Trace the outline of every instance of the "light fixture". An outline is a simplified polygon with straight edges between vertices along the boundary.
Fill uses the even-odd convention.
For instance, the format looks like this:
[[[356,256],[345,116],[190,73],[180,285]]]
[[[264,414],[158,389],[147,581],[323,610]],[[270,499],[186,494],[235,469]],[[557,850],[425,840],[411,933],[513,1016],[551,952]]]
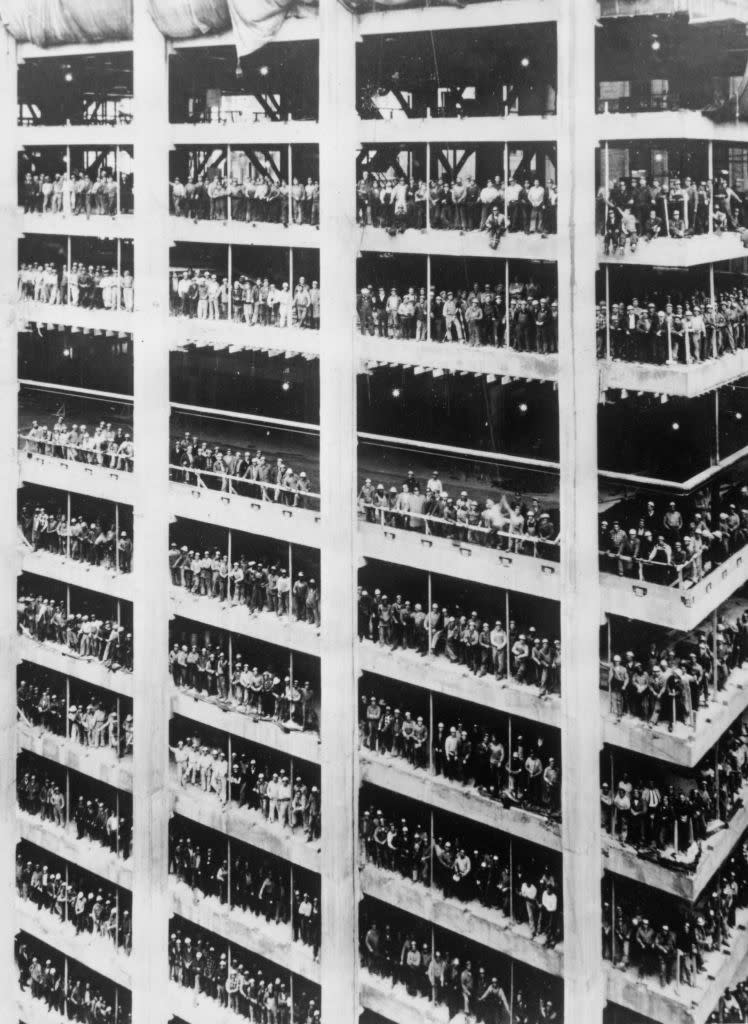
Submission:
[[[522,67],[525,68],[529,67],[530,63],[530,59],[526,56],[522,58],[520,62]]]
[[[396,399],[400,397],[401,392],[399,388],[393,388],[391,394],[392,392],[392,397]]]
[[[653,34],[652,38],[651,47],[652,51],[658,52],[661,48],[661,43],[657,34]]]
[[[518,405],[518,409],[520,413],[524,414],[528,411],[528,407],[527,403],[523,402]]]
[[[235,76],[237,80],[243,78],[243,71],[240,60],[238,58],[235,68]]]
[[[291,386],[289,382],[289,381],[286,380],[282,382],[281,387],[284,392],[288,392],[289,391]]]
[[[671,425],[672,430],[677,432],[680,428],[680,425],[678,421],[674,421]]]
[[[266,65],[262,65],[259,69],[259,73],[262,77],[266,77],[269,73],[269,67]]]
[[[744,415],[740,412],[736,412],[735,414],[735,418],[737,421],[741,421]]]
[[[64,78],[65,82],[70,83],[73,81],[73,75],[72,70],[70,65],[66,64],[67,65],[63,65],[64,73]]]

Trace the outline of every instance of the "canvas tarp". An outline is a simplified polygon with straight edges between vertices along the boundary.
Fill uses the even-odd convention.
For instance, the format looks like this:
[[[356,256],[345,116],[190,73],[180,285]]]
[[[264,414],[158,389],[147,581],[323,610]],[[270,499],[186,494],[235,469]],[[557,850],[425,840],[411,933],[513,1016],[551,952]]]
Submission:
[[[288,17],[303,17],[317,12],[318,0],[147,0],[153,20],[167,38],[186,39],[208,34],[233,30],[238,55],[249,54],[273,39]],[[0,19],[19,42],[33,42],[42,47],[65,44],[124,40],[132,38],[133,15],[132,0],[0,0]],[[414,0],[339,0],[354,12],[412,6]],[[432,0],[436,3],[459,3],[461,0]]]

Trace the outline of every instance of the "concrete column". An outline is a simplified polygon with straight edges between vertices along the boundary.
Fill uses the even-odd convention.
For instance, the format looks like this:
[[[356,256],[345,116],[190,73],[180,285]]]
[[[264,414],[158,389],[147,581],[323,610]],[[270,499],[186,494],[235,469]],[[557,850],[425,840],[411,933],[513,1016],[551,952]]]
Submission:
[[[166,672],[161,671],[168,646],[169,605],[167,584],[168,512],[169,349],[166,340],[169,276],[168,210],[165,198],[168,179],[168,145],[165,127],[168,123],[166,43],[147,13],[146,0],[136,0],[134,12],[134,80],[135,180],[134,243],[135,274],[134,397],[135,488],[134,527],[134,720],[135,734],[133,776],[133,1019],[140,1024],[166,1024],[170,1018],[168,1003],[168,822],[170,810],[168,759],[169,697]]]
[[[357,918],[358,914],[356,862],[357,748],[357,666],[355,518],[356,400],[354,336],[356,251],[355,164],[357,123],[355,107],[355,21],[341,3],[320,3],[320,114],[319,118],[320,156],[320,284],[322,295],[320,353],[321,628],[321,759],[322,861],[321,896],[323,931],[321,954],[323,1012],[325,1019],[353,1024],[359,1018]]]
[[[597,10],[594,0],[560,0],[558,31],[559,294],[563,297],[559,312],[560,511],[562,535],[561,566],[562,579],[561,636],[564,659],[562,673],[562,819],[564,935],[564,1020],[600,1024],[605,999],[601,941],[601,829],[599,795],[599,754],[601,747],[598,686],[599,672],[598,634],[601,614],[596,544],[597,470],[597,364],[593,313],[595,300],[595,142],[591,100],[594,95],[594,28]]]
[[[0,758],[0,821],[5,823],[0,830],[0,868],[2,875],[1,891],[5,909],[15,906],[15,871],[16,813],[16,712],[15,689],[17,655],[16,634],[16,597],[18,564],[16,532],[16,512],[18,388],[16,301],[17,253],[19,228],[17,210],[17,154],[16,135],[17,107],[17,72],[15,42],[0,25],[0,121],[8,134],[0,163],[0,439],[0,475],[5,483],[0,500],[0,671],[4,682],[4,697],[0,705],[0,744],[3,754]],[[0,913],[0,1020],[18,1020],[18,1011],[15,1005],[16,973],[13,954],[16,925],[14,912]]]

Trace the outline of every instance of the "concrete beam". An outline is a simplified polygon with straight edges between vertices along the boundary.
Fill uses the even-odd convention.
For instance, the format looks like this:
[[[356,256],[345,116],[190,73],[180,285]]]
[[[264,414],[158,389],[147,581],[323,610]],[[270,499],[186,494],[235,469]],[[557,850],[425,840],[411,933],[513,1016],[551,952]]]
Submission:
[[[358,521],[361,551],[364,557],[407,566],[424,571],[535,596],[540,595],[549,600],[559,600],[561,596],[561,572],[559,563],[526,555],[505,552],[490,548],[392,527]]]
[[[164,664],[169,641],[169,608],[167,587],[158,585],[160,565],[166,567],[169,544],[168,475],[169,449],[169,350],[165,342],[169,294],[169,232],[165,190],[169,175],[169,152],[165,126],[169,123],[167,44],[150,17],[146,0],[135,0],[133,71],[136,174],[134,204],[135,304],[133,350],[134,389],[133,430],[135,448],[133,529],[136,557],[133,568],[136,598],[133,609],[134,636],[133,711],[135,736],[133,780],[133,987],[132,1018],[140,1024],[166,1024],[171,1014],[167,996],[168,962],[168,832],[171,801],[169,782],[169,735],[170,693],[166,674],[156,669]]]
[[[319,874],[321,869],[320,841],[307,842],[303,833],[292,832],[276,823],[269,822],[258,812],[232,805],[221,806],[215,794],[204,793],[195,787],[179,788],[174,773],[173,809],[176,814],[197,822],[202,826],[233,837],[254,847]]]
[[[640,978],[635,970],[623,971],[606,964],[607,994],[609,1001],[631,1010],[649,1020],[663,1024],[704,1024],[716,1006],[725,988],[730,987],[745,977],[745,963],[748,956],[748,910],[742,907],[737,914],[737,929],[731,934],[730,954],[712,953],[704,958],[705,970],[699,974],[693,987],[670,985],[662,989],[655,974]]]
[[[620,577],[608,572],[599,574],[602,605],[606,612],[622,617],[650,622],[666,628],[687,632],[695,629],[738,590],[748,580],[748,550],[741,549],[695,584],[687,587],[669,587],[655,583]]]
[[[47,642],[43,643],[26,636],[18,636],[16,655],[18,664],[25,661],[62,674],[122,696],[133,697],[133,681],[131,673],[122,671],[109,671],[99,660],[88,660],[80,657],[55,644]],[[12,706],[15,715],[15,702],[10,702]]]
[[[217,629],[228,630],[235,633],[319,657],[320,653],[319,629],[312,625],[292,620],[287,616],[280,617],[273,613],[265,612],[251,616],[246,606],[232,606],[207,597],[202,597],[187,593],[183,588],[171,586],[170,591],[170,605],[172,614],[187,617]],[[164,579],[169,570],[164,561]],[[326,579],[321,591],[323,596]]]
[[[519,141],[523,144],[541,142],[555,142],[558,135],[558,125],[556,116],[526,116],[510,115],[505,117],[421,118],[402,117],[395,119],[359,120],[359,138],[363,146],[385,144],[402,143],[407,146],[429,142],[446,142],[450,145],[464,143],[475,144]],[[498,10],[500,5],[495,5],[494,11]],[[421,9],[419,15],[426,13]]]
[[[75,838],[75,831],[71,828],[61,829],[35,815],[30,815],[19,810],[17,815],[18,823],[18,837],[44,849],[50,853],[125,889],[132,889],[132,866],[130,860],[125,860],[98,844]]]
[[[599,701],[603,727],[603,738],[605,743],[625,749],[635,753],[689,768],[695,767],[726,731],[748,707],[748,673],[744,670],[735,670],[729,678],[724,690],[718,692],[715,699],[710,701],[708,708],[700,709],[697,729],[693,730],[682,723],[675,724],[672,733],[668,731],[666,723],[651,728],[641,719],[627,715],[618,724],[610,711],[610,702],[608,692],[600,689]]]
[[[281,223],[260,222],[197,220],[187,217],[169,216],[169,230],[171,239],[176,242],[198,242],[202,243],[265,246],[283,248],[287,247],[317,249],[320,244],[320,231],[310,224],[285,226]],[[265,335],[272,332],[262,331]]]
[[[324,1016],[354,1024],[360,1011],[358,995],[359,948],[356,861],[358,788],[357,767],[358,710],[356,648],[357,629],[355,599],[358,563],[356,545],[356,356],[353,336],[356,284],[355,140],[356,136],[356,22],[342,3],[320,3],[319,94],[320,162],[320,287],[334,291],[336,300],[322,304],[320,374],[321,609],[320,666],[321,796],[322,833],[321,900],[325,923],[321,952]]]
[[[363,227],[359,229],[358,249],[362,252],[384,252],[396,254],[431,254],[461,258],[499,258],[515,260],[534,260],[552,262],[557,260],[559,251],[557,236],[551,235],[544,239],[538,234],[526,235],[522,231],[504,235],[497,251],[491,250],[485,232],[474,231],[461,234],[457,231],[430,230],[422,231],[411,229],[401,234],[390,235],[385,228]]]
[[[121,214],[117,216],[97,216],[91,217],[48,213],[42,214],[36,213],[24,214],[19,210],[23,235],[73,235],[77,237],[84,237],[102,239],[128,239],[132,237],[134,219],[132,215]]]
[[[599,683],[599,646],[600,598],[597,545],[597,394],[593,383],[597,376],[595,336],[590,314],[595,304],[594,204],[589,201],[595,189],[595,129],[588,112],[595,87],[595,69],[589,54],[595,53],[595,0],[560,0],[558,35],[559,142],[558,147],[559,206],[558,211],[559,244],[558,287],[564,298],[559,310],[559,449],[562,454],[560,478],[560,519],[562,526],[561,579],[561,641],[565,656],[561,699],[563,784],[562,791],[563,896],[564,916],[564,1019],[595,1024],[601,1020],[604,1003],[601,936],[601,828],[599,794],[600,719],[594,713]]]
[[[600,390],[623,389],[635,392],[639,391],[691,398],[700,396],[748,375],[748,348],[701,363],[662,365],[645,364],[616,360],[600,362]]]
[[[19,721],[17,728],[18,748],[28,751],[118,789],[132,793],[132,767],[131,758],[120,759],[108,748],[90,748],[50,733],[42,732]]]
[[[16,619],[18,560],[16,535],[17,493],[13,483],[17,478],[16,459],[18,348],[16,315],[17,245],[17,157],[16,136],[17,106],[17,70],[15,41],[0,24],[0,123],[4,124],[6,143],[0,165],[0,436],[4,440],[0,449],[0,475],[3,481],[0,503],[0,669],[6,687],[4,699],[0,705],[0,748],[5,753],[0,758],[0,819],[5,825],[0,831],[0,896],[7,911],[0,915],[0,1019],[10,1021],[17,1018],[14,949],[16,923],[12,909],[15,897],[15,831],[11,826],[16,814],[16,762],[11,753],[16,749],[16,704],[12,690],[18,658]]]
[[[743,121],[716,123],[696,110],[669,111],[598,114],[596,120],[596,128],[599,139],[604,140],[691,140],[699,142],[707,140],[738,144],[748,142],[748,125]]]
[[[561,853],[560,825],[541,816],[520,808],[504,807],[501,802],[490,798],[473,788],[464,787],[458,783],[413,767],[401,758],[395,758],[362,748],[359,753],[362,781],[420,802],[431,808],[454,814]]]
[[[320,764],[320,741],[317,733],[283,730],[275,722],[263,720],[229,709],[225,709],[210,699],[190,695],[172,686],[172,709],[173,713],[241,738],[249,742],[258,744],[295,758],[300,758],[312,764]]]
[[[595,236],[594,226],[590,238],[597,237],[598,259],[600,264],[614,264],[624,266],[646,266],[679,268],[683,269],[732,260],[744,259],[746,254],[739,232],[726,232],[720,235],[716,233],[697,236],[687,239],[659,238],[649,242],[642,242],[633,254],[629,252],[623,257],[604,254],[602,237]]]
[[[17,305],[19,321],[33,322],[42,325],[50,323],[56,326],[77,327],[82,330],[97,331],[116,331],[131,334],[134,327],[134,314],[124,310],[109,310],[87,309],[79,306],[61,305],[53,305],[31,301],[20,301]]]
[[[175,124],[168,126],[170,145],[200,147],[233,145],[272,146],[281,146],[301,144],[315,144],[319,142],[319,125],[317,121],[261,121],[255,124]]]
[[[236,944],[253,953],[267,959],[279,967],[296,974],[315,985],[320,985],[321,973],[319,962],[314,960],[311,947],[292,940],[291,924],[276,924],[242,911],[238,908],[227,908],[214,898],[195,901],[192,891],[185,885],[177,882],[172,878],[170,885],[173,912],[200,927],[212,932],[231,944]]]
[[[605,834],[603,840],[603,863],[606,870],[694,904],[730,855],[748,828],[748,807],[745,802],[727,825],[704,841],[701,855],[694,872],[676,871],[664,865],[640,858],[632,847],[622,844],[616,837]],[[743,801],[748,800],[748,786],[744,786],[741,793]]]
[[[134,499],[134,485],[133,474],[82,463],[73,462],[33,452],[23,451],[19,451],[17,477],[21,483],[34,484],[85,495],[123,504],[132,504]]]
[[[172,517],[178,517],[296,544],[318,548],[320,539],[320,514],[314,510],[289,507],[240,495],[223,493],[219,491],[172,481],[169,486],[169,504]]]
[[[562,974],[564,958],[560,947],[546,949],[543,940],[534,940],[527,925],[520,925],[502,916],[498,911],[490,910],[475,902],[464,903],[451,899],[445,899],[441,892],[409,881],[394,873],[367,864],[361,870],[361,888],[363,893],[456,934],[467,936],[473,941],[539,970],[558,977]]]
[[[435,693],[439,693],[498,711],[517,715],[547,725],[559,727],[561,720],[560,698],[554,696],[542,699],[537,688],[505,680],[499,681],[488,675],[479,677],[471,673],[463,666],[453,665],[445,658],[431,656],[421,657],[417,652],[408,650],[394,650],[369,641],[361,641],[359,645],[359,669],[413,685]]]
[[[501,0],[501,3],[492,2],[472,3],[461,9],[455,6],[431,6],[389,10],[383,9],[361,15],[358,20],[358,28],[362,35],[369,35],[448,30],[532,24],[555,21],[559,14],[559,4],[553,0]]]
[[[111,598],[133,602],[132,574],[107,569],[103,566],[94,566],[43,550],[34,551],[25,543],[19,546],[22,571],[101,593]]]
[[[518,352],[508,348],[474,347],[456,343],[399,340],[375,337],[357,334],[356,341],[359,358],[364,361],[396,362],[405,365],[447,370],[454,373],[464,372],[501,375],[554,381],[558,379],[558,355]]]
[[[180,348],[191,344],[221,348],[227,345],[233,350],[262,351],[277,349],[296,355],[320,356],[320,335],[318,331],[293,327],[263,329],[236,322],[201,320],[170,316],[167,326],[167,336],[170,349]]]
[[[46,125],[20,126],[17,130],[18,148],[34,148],[51,146],[58,147],[72,146],[96,149],[106,146],[131,146],[136,138],[135,120],[131,125]]]

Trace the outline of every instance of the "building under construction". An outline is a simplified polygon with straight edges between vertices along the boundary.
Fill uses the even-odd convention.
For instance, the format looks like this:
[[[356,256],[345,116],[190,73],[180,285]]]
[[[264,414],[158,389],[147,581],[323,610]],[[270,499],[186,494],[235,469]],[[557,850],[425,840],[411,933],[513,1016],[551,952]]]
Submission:
[[[748,1020],[748,557],[748,6],[744,0],[470,0],[462,5],[411,0],[46,2],[1,0],[0,103],[9,143],[0,164],[0,338],[5,490],[1,507],[3,704],[0,785],[5,912],[0,917],[0,1002],[8,1022],[127,1024],[413,1024],[420,1023],[699,1024]]]

